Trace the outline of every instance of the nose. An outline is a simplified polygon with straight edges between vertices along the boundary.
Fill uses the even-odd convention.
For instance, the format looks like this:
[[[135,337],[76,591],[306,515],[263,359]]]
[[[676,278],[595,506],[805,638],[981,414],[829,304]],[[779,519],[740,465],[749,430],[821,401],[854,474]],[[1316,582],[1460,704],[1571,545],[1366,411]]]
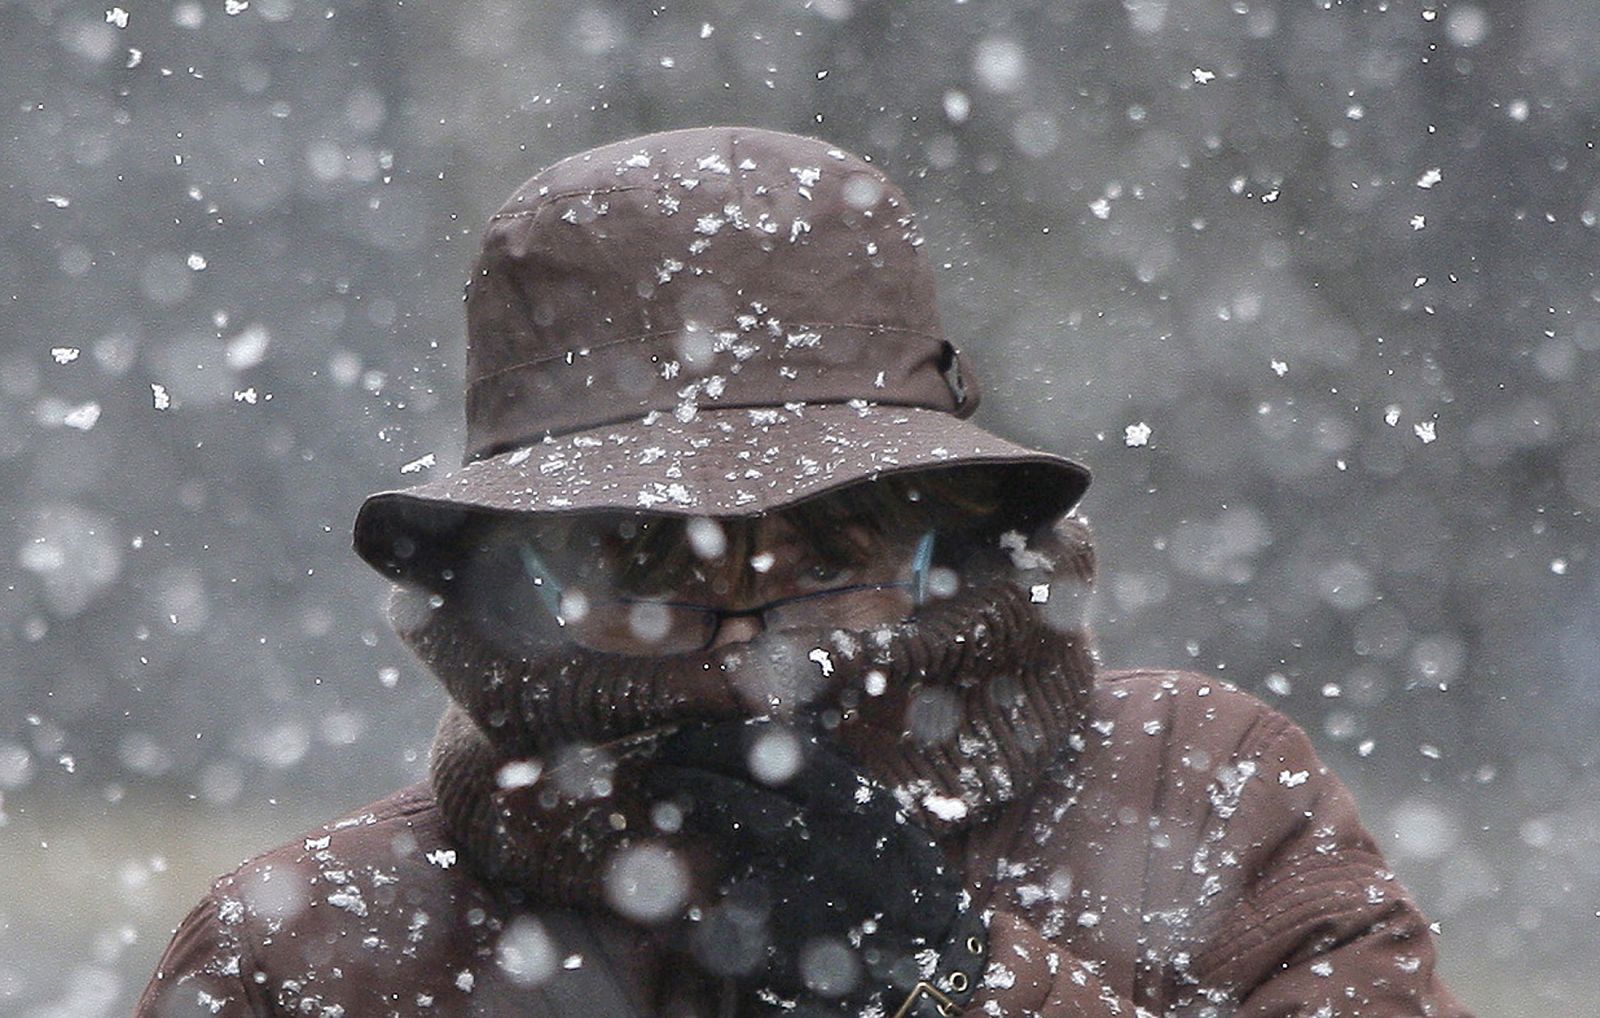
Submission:
[[[710,644],[710,648],[715,648],[732,643],[748,642],[760,633],[763,625],[759,618],[753,615],[740,615],[723,618]]]

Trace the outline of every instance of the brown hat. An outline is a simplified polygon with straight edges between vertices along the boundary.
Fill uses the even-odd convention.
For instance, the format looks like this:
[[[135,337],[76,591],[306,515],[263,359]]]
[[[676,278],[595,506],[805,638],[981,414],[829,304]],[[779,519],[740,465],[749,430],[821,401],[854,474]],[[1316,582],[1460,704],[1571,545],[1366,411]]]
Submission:
[[[604,146],[561,161],[532,177],[491,217],[467,292],[466,449],[463,468],[416,487],[369,496],[355,521],[355,549],[372,566],[398,578],[426,568],[432,545],[474,511],[539,514],[608,511],[727,517],[759,514],[890,473],[923,470],[1000,469],[1013,474],[1005,486],[1019,525],[1056,517],[1072,507],[1089,483],[1088,469],[1068,459],[1019,447],[965,421],[979,402],[975,379],[939,326],[933,273],[902,191],[872,165],[821,140],[753,128],[715,127],[657,133]]]

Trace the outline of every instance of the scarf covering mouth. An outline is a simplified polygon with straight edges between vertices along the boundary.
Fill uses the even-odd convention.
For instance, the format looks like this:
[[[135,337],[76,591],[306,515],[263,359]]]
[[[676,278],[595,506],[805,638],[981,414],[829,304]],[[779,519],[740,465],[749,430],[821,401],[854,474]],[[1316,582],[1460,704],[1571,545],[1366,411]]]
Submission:
[[[535,900],[584,908],[604,902],[606,867],[632,845],[659,838],[636,776],[649,765],[655,741],[682,724],[760,716],[821,715],[869,776],[892,790],[910,817],[940,838],[964,829],[1032,791],[1043,770],[1073,745],[1095,670],[1080,607],[1093,575],[1093,555],[1081,524],[1068,520],[1047,545],[1012,553],[1019,573],[972,584],[901,624],[860,631],[780,631],[748,644],[658,658],[597,653],[568,643],[542,658],[506,652],[454,610],[410,611],[398,596],[390,617],[403,641],[440,677],[452,699],[435,735],[429,774],[446,825],[476,869],[498,882],[518,886]]]

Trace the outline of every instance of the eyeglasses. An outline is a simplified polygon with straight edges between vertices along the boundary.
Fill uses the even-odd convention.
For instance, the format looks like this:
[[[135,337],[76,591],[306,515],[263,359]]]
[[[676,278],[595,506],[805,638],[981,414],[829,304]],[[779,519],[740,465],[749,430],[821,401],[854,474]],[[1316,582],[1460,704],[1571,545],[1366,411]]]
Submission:
[[[795,595],[740,609],[645,598],[617,597],[592,601],[579,590],[564,590],[528,540],[517,545],[521,562],[546,608],[578,643],[595,650],[630,655],[659,655],[708,649],[725,620],[744,617],[757,618],[766,629],[821,628],[840,625],[845,619],[858,626],[861,619],[900,621],[906,617],[903,593],[909,593],[913,610],[925,604],[936,536],[931,529],[919,539],[913,555],[909,580],[844,586]]]

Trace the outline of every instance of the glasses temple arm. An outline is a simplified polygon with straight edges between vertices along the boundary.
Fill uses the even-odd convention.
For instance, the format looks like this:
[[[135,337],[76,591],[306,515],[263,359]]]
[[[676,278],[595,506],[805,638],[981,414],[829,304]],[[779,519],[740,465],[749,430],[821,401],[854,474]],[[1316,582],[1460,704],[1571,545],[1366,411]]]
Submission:
[[[561,589],[548,568],[529,542],[524,541],[518,545],[519,554],[525,571],[533,581],[541,599],[551,614],[560,617]]]
[[[932,562],[935,538],[935,531],[929,530],[919,539],[913,561],[912,592],[915,604],[920,607],[925,601],[928,576]]]

